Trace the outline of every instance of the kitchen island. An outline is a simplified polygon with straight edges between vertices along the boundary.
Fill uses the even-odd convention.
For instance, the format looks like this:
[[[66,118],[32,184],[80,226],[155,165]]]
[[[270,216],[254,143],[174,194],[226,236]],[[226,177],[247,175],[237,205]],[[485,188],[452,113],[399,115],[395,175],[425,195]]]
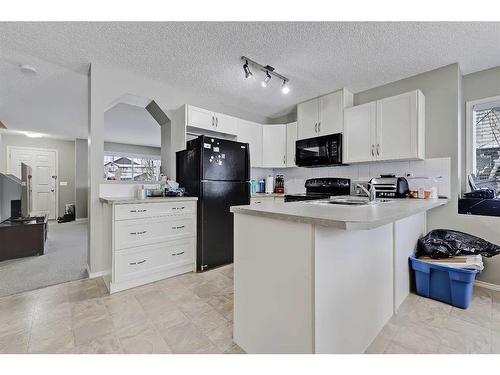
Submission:
[[[234,341],[248,353],[363,353],[407,296],[410,289],[410,274],[407,257],[414,251],[418,238],[426,232],[426,211],[447,204],[446,200],[424,200],[398,199],[371,205],[350,206],[329,204],[325,201],[294,202],[283,204],[266,202],[257,205],[231,207],[234,217]]]

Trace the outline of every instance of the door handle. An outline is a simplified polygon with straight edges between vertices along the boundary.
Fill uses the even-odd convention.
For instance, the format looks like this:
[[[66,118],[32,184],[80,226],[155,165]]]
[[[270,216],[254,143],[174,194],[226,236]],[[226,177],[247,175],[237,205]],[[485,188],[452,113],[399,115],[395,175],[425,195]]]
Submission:
[[[286,157],[284,154],[283,159],[283,163],[285,166],[286,162]]]
[[[321,130],[321,122],[319,122],[318,125],[318,134]]]
[[[218,127],[218,117],[216,117],[216,127]]]
[[[371,148],[371,152],[372,156],[375,156],[374,145],[372,144]]]
[[[318,131],[318,125],[319,124],[315,123],[315,133],[319,132]]]
[[[212,127],[216,126],[214,125],[215,123],[214,124],[215,119],[213,115],[212,118]]]
[[[377,144],[377,155],[380,155],[380,146],[381,145]]]

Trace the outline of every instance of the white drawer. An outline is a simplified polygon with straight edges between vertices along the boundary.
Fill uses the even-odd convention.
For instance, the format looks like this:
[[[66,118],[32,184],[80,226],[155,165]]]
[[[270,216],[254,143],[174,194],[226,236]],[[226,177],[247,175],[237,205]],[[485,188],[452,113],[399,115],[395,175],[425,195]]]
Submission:
[[[188,264],[194,263],[194,239],[184,239],[182,240],[172,241],[165,243],[161,243],[133,248],[114,253],[114,271],[113,282],[117,283],[137,278],[145,277],[157,272],[163,271]]]
[[[194,215],[183,215],[181,216],[171,216],[130,220],[115,221],[114,226],[114,249],[117,250],[155,243],[168,241],[186,237],[194,237]]]
[[[194,213],[196,209],[196,202],[192,201],[180,201],[178,202],[165,202],[149,203],[127,204],[119,204],[115,206],[115,220],[121,220],[163,216],[177,214],[185,214]]]

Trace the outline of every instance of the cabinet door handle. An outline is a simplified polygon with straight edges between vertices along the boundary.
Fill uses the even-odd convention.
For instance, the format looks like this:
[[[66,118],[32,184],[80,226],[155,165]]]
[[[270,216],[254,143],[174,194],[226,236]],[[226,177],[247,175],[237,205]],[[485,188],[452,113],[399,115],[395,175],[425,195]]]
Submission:
[[[371,152],[372,156],[375,156],[374,145],[372,144],[371,148]]]
[[[283,164],[286,165],[286,157],[284,154],[283,159]]]
[[[146,260],[141,260],[143,261],[134,262],[130,262],[129,265],[138,265],[146,262]]]
[[[380,146],[381,145],[377,144],[377,155],[380,155]]]
[[[318,134],[321,130],[321,122],[319,122],[318,125]]]
[[[315,133],[319,132],[318,131],[318,125],[319,124],[315,123]]]
[[[216,117],[216,127],[218,127],[218,117]]]
[[[177,256],[181,255],[185,253],[184,251],[177,253],[173,253],[172,256]]]
[[[185,225],[181,225],[183,226],[175,226],[171,228],[173,229],[181,229],[185,227]]]

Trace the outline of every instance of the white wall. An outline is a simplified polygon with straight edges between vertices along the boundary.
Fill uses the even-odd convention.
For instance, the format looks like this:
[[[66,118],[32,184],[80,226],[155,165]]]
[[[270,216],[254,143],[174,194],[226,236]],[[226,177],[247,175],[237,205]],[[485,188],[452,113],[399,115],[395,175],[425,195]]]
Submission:
[[[91,274],[108,271],[107,259],[102,249],[103,208],[99,198],[99,186],[103,181],[104,131],[104,114],[115,101],[126,94],[138,97],[154,100],[163,111],[171,118],[168,111],[180,106],[185,95],[180,91],[173,88],[117,68],[98,63],[92,63],[89,76],[90,97],[89,104],[89,133],[90,141],[89,145],[90,181],[89,208],[89,267]],[[175,151],[184,148],[185,139],[170,150],[170,162],[175,161]]]

